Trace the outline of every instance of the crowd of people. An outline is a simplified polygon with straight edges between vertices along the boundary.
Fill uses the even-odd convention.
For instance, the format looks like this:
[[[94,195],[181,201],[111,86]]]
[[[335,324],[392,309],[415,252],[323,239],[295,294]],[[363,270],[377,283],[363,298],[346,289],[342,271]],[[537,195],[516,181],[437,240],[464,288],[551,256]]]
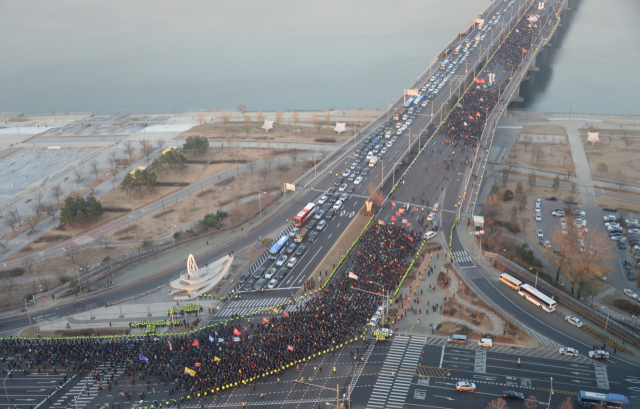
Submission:
[[[113,375],[117,368],[123,368],[127,383],[135,384],[136,379],[148,382],[152,379],[171,387],[171,393],[194,396],[208,392],[219,392],[224,386],[250,384],[263,374],[278,375],[287,365],[321,352],[334,352],[340,344],[361,334],[374,313],[383,302],[379,295],[397,286],[406,270],[407,262],[419,241],[417,233],[407,233],[404,228],[392,225],[373,225],[363,236],[361,241],[341,267],[334,281],[327,283],[304,301],[299,301],[292,312],[273,311],[275,315],[256,320],[236,320],[207,327],[202,330],[180,335],[89,339],[3,339],[1,343],[5,359],[1,361],[4,370],[27,370],[53,368],[66,371],[89,370],[110,388],[119,381]],[[6,359],[12,356],[20,359]]]
[[[478,140],[481,136],[484,129],[487,117],[497,102],[501,91],[505,89],[510,80],[510,74],[506,79],[500,83],[487,86],[488,78],[479,77],[477,82],[471,86],[451,112],[443,126],[443,132],[449,139]],[[552,9],[538,10],[537,6],[531,6],[507,38],[493,56],[488,65],[490,72],[499,69],[509,72],[518,68],[543,28],[548,32],[553,26],[557,20],[557,14],[561,3],[557,2]],[[545,24],[550,17],[552,19],[549,24]]]

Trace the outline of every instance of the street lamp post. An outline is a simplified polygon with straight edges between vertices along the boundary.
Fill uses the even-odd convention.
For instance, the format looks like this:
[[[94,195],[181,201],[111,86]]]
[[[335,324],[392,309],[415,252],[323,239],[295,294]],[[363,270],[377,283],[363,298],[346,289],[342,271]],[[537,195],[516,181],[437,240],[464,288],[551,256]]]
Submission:
[[[392,107],[392,104],[390,104],[390,100],[394,99],[392,98],[394,97],[390,97],[389,99],[388,97],[388,121],[390,118],[390,111]]]
[[[373,284],[378,286],[383,290],[385,291],[385,295],[381,297],[383,297],[384,307],[382,313],[382,324],[384,328],[385,316],[385,311],[387,310],[388,306],[388,290],[385,290],[383,285],[372,281],[368,281],[368,283]]]
[[[173,227],[177,227],[176,228],[178,227],[172,224],[171,225],[172,237],[174,252],[175,250],[175,239],[174,234]]]
[[[82,271],[82,268],[81,268],[77,266],[76,265],[77,273],[78,281],[80,289],[80,292],[82,292],[81,281],[79,275],[79,271]]]
[[[261,194],[263,193],[267,194],[267,192],[259,191],[258,190],[259,195],[259,199],[260,213],[260,217],[262,217],[261,204]]]
[[[535,269],[536,267],[536,278],[534,287],[538,288],[537,287],[538,275],[538,268],[536,265]],[[532,270],[533,268],[534,267],[529,267],[529,270]]]
[[[303,380],[294,380],[295,383],[299,383],[317,387],[328,390],[335,391],[337,400],[336,403],[337,408],[341,407],[340,406],[339,395],[339,383],[336,388],[336,389],[324,387],[324,386],[312,384],[310,382],[306,382]]]
[[[10,376],[11,372],[12,371],[9,371],[3,382],[3,385],[4,387],[7,400],[8,403],[10,403],[10,402],[7,391],[6,386],[6,381],[9,376]]]
[[[550,390],[549,401],[547,407],[550,407],[551,397],[553,394],[553,385],[552,387],[553,383],[552,384],[553,380],[553,377],[550,377],[550,381],[551,385]]]
[[[608,308],[607,321],[606,319],[605,330],[605,335],[607,331],[608,324],[610,313],[610,309],[611,308],[607,307]],[[602,308],[604,308],[603,306]]]

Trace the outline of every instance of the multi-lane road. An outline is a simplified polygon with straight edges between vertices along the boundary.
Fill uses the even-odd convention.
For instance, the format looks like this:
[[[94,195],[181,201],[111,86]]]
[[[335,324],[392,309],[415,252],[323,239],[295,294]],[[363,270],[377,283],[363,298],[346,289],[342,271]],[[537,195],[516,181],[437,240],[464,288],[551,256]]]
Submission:
[[[551,397],[556,404],[564,395],[575,397],[577,390],[612,391],[640,397],[638,365],[616,356],[605,362],[589,360],[584,353],[593,347],[582,332],[566,324],[561,316],[540,311],[497,282],[496,277],[479,268],[465,253],[458,241],[453,247],[460,257],[459,267],[465,267],[464,276],[479,294],[510,315],[512,319],[536,334],[537,346],[527,348],[497,345],[485,352],[474,345],[448,347],[440,337],[398,335],[366,350],[361,340],[285,373],[279,383],[272,379],[257,385],[255,390],[250,386],[213,398],[194,398],[182,404],[195,407],[205,404],[220,407],[236,406],[246,401],[273,407],[313,407],[335,402],[336,393],[319,387],[334,388],[338,385],[340,399],[351,384],[354,407],[484,407],[504,390],[515,389],[544,402],[548,400],[551,385],[549,377],[553,375],[555,395]],[[432,124],[431,112],[437,112],[449,98],[449,89],[454,89],[464,78],[463,72],[451,76],[449,84],[421,110],[408,128],[398,139],[355,188],[338,213],[313,243],[303,242],[309,249],[273,290],[242,292],[242,299],[223,302],[213,319],[219,320],[287,302],[327,253],[367,198],[369,185],[381,185],[385,193],[393,187],[390,178],[394,165],[407,156],[412,159],[411,141]],[[394,207],[387,199],[377,218],[388,223],[399,205],[408,204],[411,211],[403,217],[415,224],[437,201],[441,206],[436,221],[448,229],[455,218],[461,189],[468,177],[469,167],[465,162],[473,156],[442,142],[444,138],[436,135],[424,153],[395,191]],[[307,188],[292,204],[271,220],[199,260],[203,263],[254,243],[258,236],[277,238],[290,230],[292,217],[308,203],[315,201],[334,184],[336,174],[350,167],[354,160],[352,152],[387,120],[380,118],[350,146],[346,146],[318,171],[331,171],[332,176],[303,182],[300,187]],[[43,400],[39,392],[51,392],[51,385],[38,383],[56,381],[55,374],[45,373],[19,383],[12,397]],[[146,281],[118,290],[118,297],[127,297],[165,283],[177,270],[161,271]],[[53,396],[54,404],[69,406],[88,384],[87,378],[77,377]],[[82,311],[89,305],[102,305],[114,299],[112,293],[59,308],[51,312],[59,317]],[[79,406],[125,401],[114,391],[106,391],[99,395],[89,394]],[[165,386],[151,384],[158,392],[143,399],[141,406],[180,398],[170,394]],[[477,392],[465,393],[455,391],[455,382],[467,379],[477,384]],[[580,349],[581,355],[575,358],[562,357],[557,354],[558,346],[570,346]],[[418,79],[415,88],[421,89],[440,68],[436,63]],[[482,46],[471,51],[466,60],[477,62],[488,47]],[[26,326],[26,319],[20,318],[3,323],[4,329]],[[484,20],[488,20],[509,3],[496,1]],[[127,387],[140,402],[140,392],[147,392],[147,386],[132,385]],[[252,268],[270,268],[275,261],[264,258]],[[498,31],[508,23],[507,17],[492,29]],[[497,70],[498,82],[508,74]],[[515,10],[524,3],[517,0],[511,7]],[[313,385],[296,383],[302,378]],[[441,233],[437,240],[449,243]],[[459,70],[474,69],[461,64]],[[468,36],[472,38],[478,33],[475,29]],[[491,40],[488,36],[481,44],[488,44]],[[447,168],[442,165],[445,160],[451,161]]]

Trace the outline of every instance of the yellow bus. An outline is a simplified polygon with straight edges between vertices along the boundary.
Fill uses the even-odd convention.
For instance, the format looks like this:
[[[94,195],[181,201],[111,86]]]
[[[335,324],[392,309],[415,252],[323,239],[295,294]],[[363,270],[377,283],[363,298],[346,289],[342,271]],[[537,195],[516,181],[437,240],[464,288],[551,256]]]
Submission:
[[[170,147],[166,149],[162,152],[163,156],[166,152],[167,153],[171,151],[177,151],[176,147],[170,146],[172,147]]]
[[[135,177],[135,172],[139,170],[139,171],[143,172],[146,168],[145,166],[140,166],[138,167],[129,173],[134,179]]]

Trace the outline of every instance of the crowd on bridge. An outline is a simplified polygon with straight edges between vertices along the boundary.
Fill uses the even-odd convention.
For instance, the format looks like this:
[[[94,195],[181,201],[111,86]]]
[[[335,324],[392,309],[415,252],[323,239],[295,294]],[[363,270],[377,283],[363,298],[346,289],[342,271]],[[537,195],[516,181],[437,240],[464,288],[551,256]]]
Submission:
[[[443,126],[443,132],[449,140],[462,139],[466,142],[479,140],[484,129],[487,117],[498,101],[499,96],[509,82],[513,71],[519,67],[543,27],[547,33],[557,21],[557,14],[561,3],[557,2],[553,8],[545,8],[539,11],[536,5],[530,7],[494,55],[488,65],[489,70],[494,72],[498,70],[509,72],[504,81],[487,86],[488,79],[486,75],[481,75],[475,83],[471,86],[452,110]],[[505,77],[504,72],[497,77]],[[549,24],[544,25],[550,17]]]
[[[334,353],[339,345],[362,334],[372,316],[381,304],[383,289],[393,290],[400,282],[419,239],[417,233],[407,233],[404,228],[392,225],[373,225],[363,236],[361,241],[344,262],[334,280],[302,300],[298,300],[294,309],[290,312],[274,309],[259,321],[243,318],[207,327],[181,335],[163,336],[155,335],[132,337],[59,339],[41,338],[6,338],[1,340],[4,356],[1,367],[6,370],[33,370],[47,367],[70,372],[87,370],[101,382],[100,386],[111,388],[115,383],[120,389],[139,380],[143,382],[157,381],[171,388],[170,393],[179,393],[181,397],[216,392],[229,385],[238,386],[250,384],[265,373],[277,376],[287,365],[322,352]],[[123,375],[114,376],[117,367]],[[130,392],[124,391],[124,395],[131,398]]]

